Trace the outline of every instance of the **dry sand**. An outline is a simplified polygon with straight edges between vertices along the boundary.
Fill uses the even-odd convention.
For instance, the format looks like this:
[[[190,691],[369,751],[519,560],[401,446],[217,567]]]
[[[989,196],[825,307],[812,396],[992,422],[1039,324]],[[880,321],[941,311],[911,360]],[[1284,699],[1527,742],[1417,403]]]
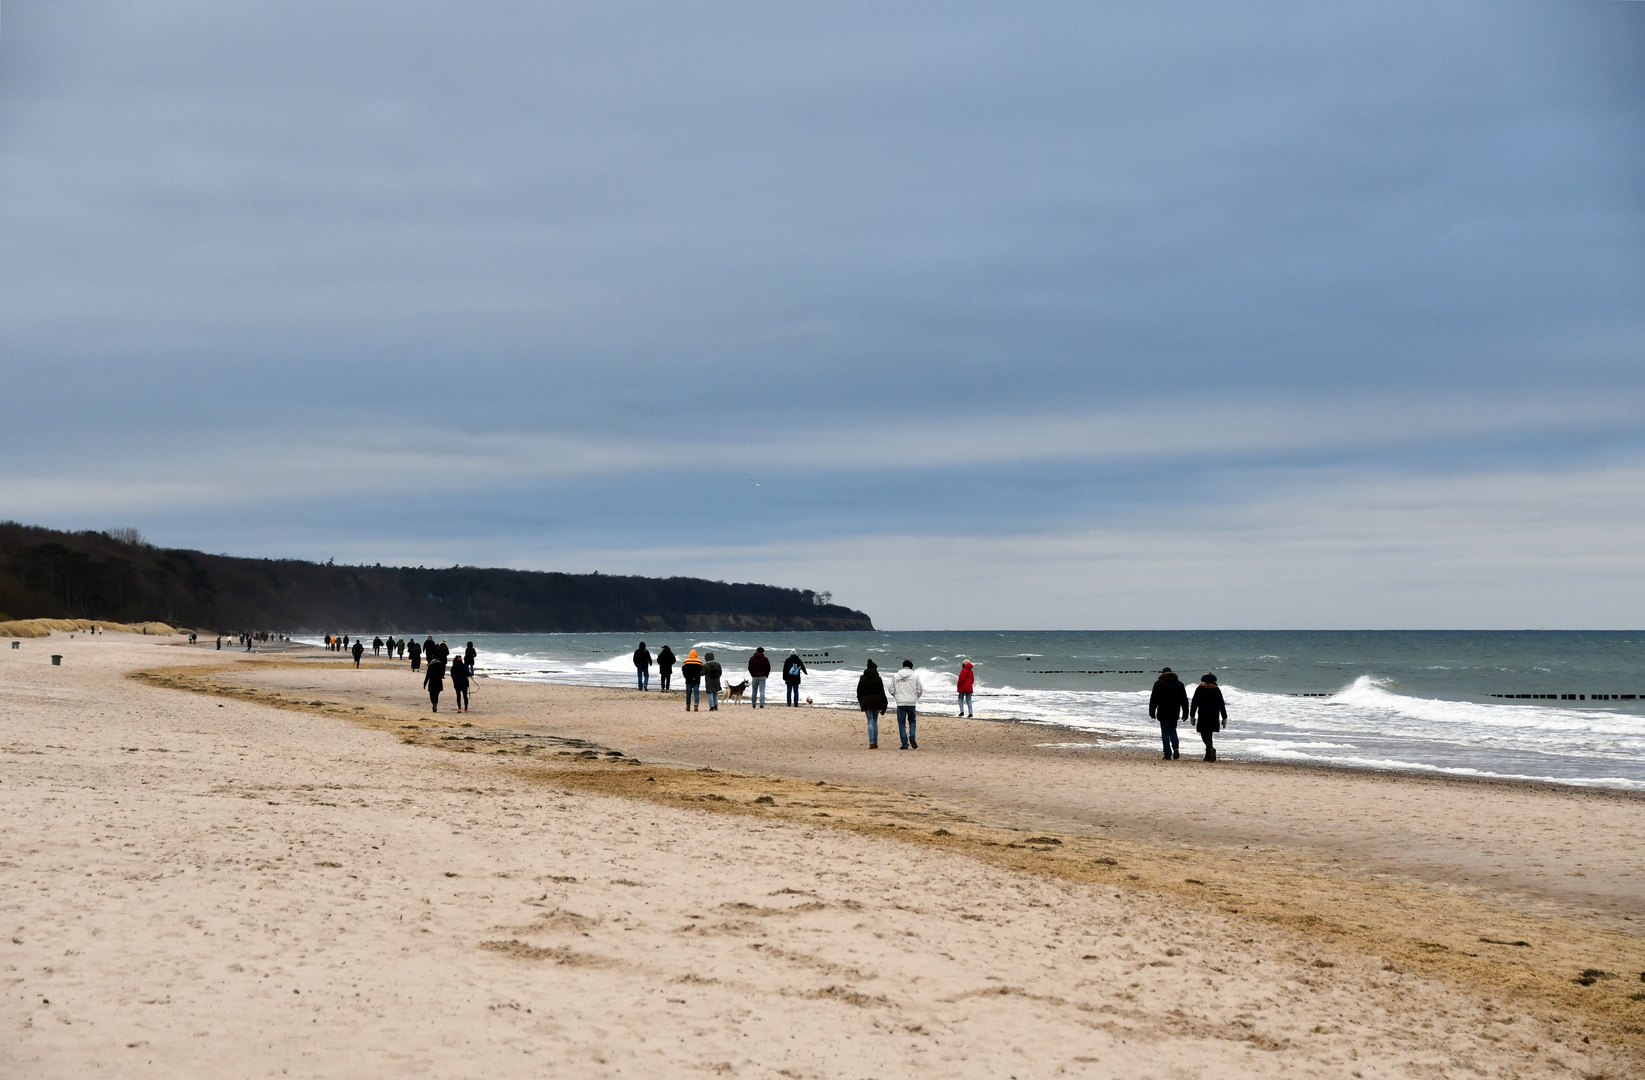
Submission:
[[[354,667],[336,654],[254,658],[116,636],[68,642],[61,635],[0,653],[0,1002],[0,1071],[10,1076],[572,1076],[710,1074],[807,1077],[1030,1076],[1641,1076],[1645,1010],[1639,840],[1645,801],[1603,793],[1139,758],[1058,746],[1055,728],[927,718],[919,752],[865,751],[854,715],[777,708],[688,713],[660,695],[480,681],[471,715],[431,717],[404,665]]]

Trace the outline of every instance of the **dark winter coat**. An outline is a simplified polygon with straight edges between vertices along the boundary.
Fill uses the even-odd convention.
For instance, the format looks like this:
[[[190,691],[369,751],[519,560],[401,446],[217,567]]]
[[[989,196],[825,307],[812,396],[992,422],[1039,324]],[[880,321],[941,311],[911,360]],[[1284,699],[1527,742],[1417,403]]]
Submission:
[[[450,677],[453,688],[459,690],[467,689],[470,679],[470,670],[461,656],[451,662]]]
[[[1195,729],[1201,732],[1214,732],[1225,726],[1227,712],[1221,689],[1214,685],[1200,684],[1195,690],[1189,712],[1190,717],[1195,719]]]
[[[649,669],[652,663],[652,657],[648,650],[642,647],[637,649],[633,655],[633,660],[634,664],[637,669]]]
[[[879,713],[887,710],[888,702],[882,677],[873,661],[869,661],[865,670],[858,681],[857,698],[861,710]]]
[[[1190,706],[1185,688],[1175,674],[1167,672],[1161,675],[1153,686],[1149,706],[1149,716],[1161,722],[1175,725],[1180,718],[1185,718]]]
[[[676,658],[672,651],[668,646],[664,646],[661,651],[657,654],[656,663],[660,671],[664,673],[671,672],[676,663]]]
[[[687,684],[699,684],[703,671],[703,664],[699,661],[692,661],[688,660],[680,666],[681,676]]]
[[[750,675],[755,678],[764,678],[769,676],[771,669],[770,658],[764,652],[756,652],[748,662],[747,669]]]
[[[795,685],[801,684],[801,674],[808,674],[808,671],[798,654],[794,653],[784,662],[783,675],[785,683]]]
[[[430,661],[423,682],[424,687],[436,693],[444,689],[445,666],[443,662],[436,658]]]
[[[719,693],[721,688],[721,679],[723,672],[722,665],[716,660],[709,660],[703,666],[704,685],[707,692],[713,694]]]

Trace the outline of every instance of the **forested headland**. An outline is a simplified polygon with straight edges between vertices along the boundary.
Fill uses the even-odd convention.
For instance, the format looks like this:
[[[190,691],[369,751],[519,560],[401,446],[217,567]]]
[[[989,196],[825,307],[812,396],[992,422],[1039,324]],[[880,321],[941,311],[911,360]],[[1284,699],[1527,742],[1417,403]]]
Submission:
[[[244,558],[149,545],[133,530],[63,532],[8,521],[0,524],[0,619],[79,618],[134,623],[153,621],[210,633],[240,631],[418,633],[435,631],[510,632],[872,630],[872,621],[865,613],[830,603],[828,594],[801,589],[680,577],[655,578],[455,566],[445,568],[336,565],[297,560]]]

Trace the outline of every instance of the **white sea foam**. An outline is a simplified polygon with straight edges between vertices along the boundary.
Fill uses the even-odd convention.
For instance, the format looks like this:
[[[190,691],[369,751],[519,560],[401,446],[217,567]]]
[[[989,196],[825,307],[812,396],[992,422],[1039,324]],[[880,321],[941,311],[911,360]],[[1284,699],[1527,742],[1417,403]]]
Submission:
[[[1233,678],[1223,681],[1231,726],[1218,737],[1219,753],[1227,757],[1547,781],[1645,790],[1645,715],[1602,707],[1460,701],[1403,692],[1394,679],[1344,671],[1344,685],[1328,696],[1300,696],[1243,689]],[[1159,747],[1159,727],[1147,717],[1148,690],[1017,685],[1034,677],[1011,665],[1014,657],[1037,657],[1031,649],[994,656],[994,677],[987,659],[977,659],[976,717],[1025,721],[1105,736],[1095,747],[1156,751]],[[482,651],[481,669],[502,677],[627,688],[634,684],[631,650],[575,655],[594,641],[542,639],[545,650]],[[918,646],[871,640],[844,647],[812,642],[796,650],[806,656],[834,650],[849,665],[816,665],[804,681],[804,693],[820,707],[854,709],[861,656],[882,656],[881,675],[889,680],[904,655],[919,654]],[[916,669],[926,691],[920,706],[930,725],[957,712],[955,689],[957,658],[971,655],[964,649],[927,649],[931,664]],[[719,652],[729,678],[739,678],[753,645],[715,640],[675,649],[682,660],[688,648]],[[1156,658],[1121,660],[1112,653],[1054,661],[1054,666],[1158,668]],[[791,649],[787,644],[765,644],[775,668]],[[1199,741],[1185,723],[1180,734],[1186,747]],[[1341,669],[1343,665],[1294,661],[1311,669]]]

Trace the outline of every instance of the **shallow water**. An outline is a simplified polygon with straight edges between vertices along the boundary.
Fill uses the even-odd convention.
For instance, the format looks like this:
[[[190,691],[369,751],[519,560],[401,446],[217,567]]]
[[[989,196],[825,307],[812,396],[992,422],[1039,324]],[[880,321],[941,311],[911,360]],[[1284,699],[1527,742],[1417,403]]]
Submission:
[[[1204,670],[1216,671],[1228,701],[1230,727],[1218,736],[1219,757],[1528,779],[1645,790],[1645,632],[949,632],[657,635],[646,638],[653,655],[666,642],[683,658],[688,649],[714,650],[732,682],[739,681],[754,647],[764,645],[776,669],[791,648],[811,667],[802,692],[820,706],[855,706],[855,685],[868,657],[887,675],[905,659],[914,661],[926,689],[921,716],[931,725],[954,713],[953,685],[962,660],[971,659],[977,673],[976,716],[1050,723],[1070,730],[1047,740],[1077,744],[1079,731],[1119,737],[1101,745],[1158,749],[1158,726],[1147,718],[1147,694],[1159,667],[1171,665],[1191,687]],[[482,671],[513,678],[620,687],[636,685],[631,657],[637,634],[473,635]],[[1197,734],[1182,728],[1184,754],[1200,753]],[[774,704],[782,702],[781,678],[773,676],[770,691]]]

